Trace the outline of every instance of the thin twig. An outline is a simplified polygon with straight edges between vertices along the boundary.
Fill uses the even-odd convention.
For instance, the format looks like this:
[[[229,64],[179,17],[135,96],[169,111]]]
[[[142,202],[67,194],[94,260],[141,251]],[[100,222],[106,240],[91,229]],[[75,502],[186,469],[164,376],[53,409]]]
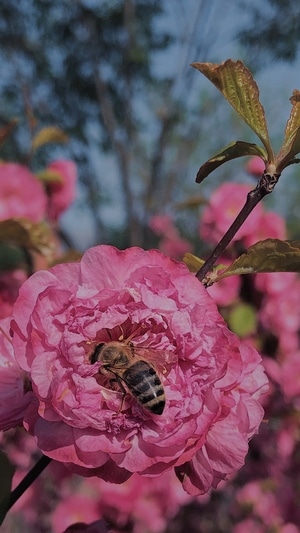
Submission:
[[[263,197],[272,192],[279,178],[280,174],[263,174],[255,189],[249,192],[245,203],[238,215],[208,258],[196,274],[196,277],[206,285],[206,276],[212,269],[216,261],[222,254],[230,242],[247,218],[257,204],[261,201]]]
[[[29,472],[25,476],[19,484],[11,493],[9,501],[7,505],[6,513],[31,485],[51,461],[51,458],[43,455]]]

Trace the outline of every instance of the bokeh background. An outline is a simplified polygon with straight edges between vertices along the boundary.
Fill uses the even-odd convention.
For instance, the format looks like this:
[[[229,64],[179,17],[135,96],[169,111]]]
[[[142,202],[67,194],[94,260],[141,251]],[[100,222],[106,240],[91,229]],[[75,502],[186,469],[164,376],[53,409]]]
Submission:
[[[280,148],[291,106],[289,98],[295,88],[300,89],[299,47],[300,33],[300,3],[296,0],[121,0],[0,0],[0,134],[5,131],[5,141],[0,143],[1,162],[19,163],[40,177],[56,161],[68,161],[67,165],[56,167],[65,179],[74,162],[78,171],[75,201],[49,226],[59,251],[52,262],[32,254],[32,230],[25,237],[17,225],[0,226],[0,279],[1,317],[9,317],[19,287],[33,271],[79,255],[90,246],[107,242],[121,248],[136,245],[146,248],[158,247],[179,260],[187,250],[204,257],[215,244],[212,229],[220,229],[228,202],[236,215],[248,188],[256,184],[257,176],[249,171],[248,160],[239,159],[222,166],[200,185],[194,182],[200,165],[220,149],[236,139],[257,143],[256,137],[208,80],[189,65],[194,61],[220,63],[228,58],[241,59],[255,76],[266,113],[270,136],[275,150]],[[156,481],[133,476],[128,483],[116,487],[94,478],[90,480],[70,475],[63,465],[52,463],[14,507],[2,526],[4,533],[61,533],[75,521],[91,522],[103,516],[116,533],[300,533],[300,443],[299,420],[300,392],[300,285],[297,273],[231,277],[209,289],[231,329],[261,352],[271,385],[269,394],[265,401],[266,418],[251,445],[244,468],[210,495],[190,499],[172,473]],[[274,191],[256,214],[256,229],[235,242],[223,259],[227,264],[255,241],[267,237],[299,239],[300,166],[292,165],[285,170]],[[39,453],[32,438],[19,428],[0,433],[0,444],[17,468],[14,487],[38,459]],[[5,228],[9,228],[22,251],[20,269],[8,268],[5,259],[15,248],[3,244]],[[57,134],[36,146],[37,135],[50,125]],[[216,228],[206,224],[212,212]],[[218,196],[216,213],[211,207]],[[49,182],[46,186],[49,201],[51,197]],[[14,166],[14,175],[22,171]]]

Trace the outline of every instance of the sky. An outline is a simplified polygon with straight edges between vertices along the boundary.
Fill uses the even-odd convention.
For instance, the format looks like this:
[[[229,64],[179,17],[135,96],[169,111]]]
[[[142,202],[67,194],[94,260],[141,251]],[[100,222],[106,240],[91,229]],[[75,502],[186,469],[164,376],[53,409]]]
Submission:
[[[203,2],[196,0],[185,0],[184,4],[180,1],[167,2],[167,13],[159,22],[161,29],[172,29],[174,35],[179,33],[182,37],[168,52],[159,55],[154,65],[154,69],[157,74],[168,74],[175,77],[176,82],[173,90],[180,96],[186,89],[186,78],[190,80],[190,93],[188,97],[204,88],[207,93],[213,95],[216,90],[210,82],[189,66],[192,61],[209,61],[219,63],[230,57],[235,60],[241,58],[241,52],[237,40],[234,36],[237,29],[244,26],[249,17],[247,10],[241,10],[237,12],[237,3],[218,0]],[[254,75],[260,90],[261,103],[264,105],[271,139],[274,143],[275,152],[279,148],[283,135],[285,125],[288,118],[291,106],[289,100],[293,90],[300,87],[300,61],[294,64],[278,63],[273,62]],[[113,226],[117,227],[121,224],[124,217],[118,198],[114,193],[118,184],[117,169],[113,158],[99,153],[98,149],[91,143],[90,150],[95,169],[102,167],[106,168],[103,178],[106,192],[112,197],[112,202],[102,207],[102,212],[104,219],[109,218]],[[76,234],[76,245],[80,248],[86,248],[94,241],[93,224],[87,213],[75,205],[64,217],[62,221],[67,231],[73,224],[74,218],[80,214],[81,223]],[[289,209],[289,198],[286,193],[288,174],[295,170],[287,169],[284,176],[276,187],[271,200],[267,200],[279,212],[283,213]],[[197,49],[195,45],[199,31],[202,36],[202,45]],[[246,57],[243,61],[247,67]],[[201,21],[205,19],[205,26]],[[229,138],[228,143],[234,139]]]

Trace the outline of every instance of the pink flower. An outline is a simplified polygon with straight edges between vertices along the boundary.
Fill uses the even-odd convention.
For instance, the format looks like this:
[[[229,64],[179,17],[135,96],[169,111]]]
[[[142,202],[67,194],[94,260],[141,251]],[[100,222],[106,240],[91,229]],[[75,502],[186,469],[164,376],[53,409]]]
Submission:
[[[133,474],[131,478],[124,483],[119,485],[115,485],[96,478],[87,481],[89,482],[88,487],[93,486],[102,510],[102,515],[108,522],[116,525],[118,530],[122,531],[126,529],[126,524],[132,523],[132,529],[133,533],[144,533],[145,531],[153,533],[161,533],[165,531],[169,519],[173,517],[179,511],[180,506],[192,501],[194,499],[184,491],[173,471],[168,471],[160,476],[154,477],[143,477]]]
[[[98,520],[100,512],[99,511],[99,503],[95,501],[88,495],[71,494],[67,497],[62,498],[52,515],[51,523],[53,533],[60,533],[73,524],[78,523],[87,523]]]
[[[279,477],[274,476],[258,481],[251,481],[245,484],[236,494],[236,502],[240,505],[243,515],[248,514],[249,518],[235,527],[232,531],[237,532],[260,531],[260,529],[255,530],[255,523],[262,526],[262,533],[267,531],[294,532],[298,531],[295,524],[287,521],[293,514],[293,510],[294,506],[298,508],[297,504],[295,505],[293,489],[289,480],[278,471]],[[246,525],[247,521],[249,526],[247,530]],[[298,519],[294,516],[296,524]],[[243,523],[246,527],[241,527]],[[253,520],[253,526],[250,524]]]
[[[46,209],[46,196],[42,185],[35,176],[31,173],[27,167],[13,163],[2,163],[0,166],[0,220],[23,217],[35,222],[39,222],[44,218]]]
[[[49,198],[48,213],[50,220],[56,221],[59,217],[71,204],[75,198],[75,190],[77,178],[77,169],[75,164],[73,161],[65,160],[58,160],[51,163],[47,168],[47,170],[51,170],[60,174],[63,183],[49,183],[47,186],[47,190]]]
[[[6,448],[10,460],[16,467],[16,472],[22,472],[22,475],[28,472],[34,463],[37,457],[40,453],[37,447],[34,439],[29,433],[25,431],[23,427],[16,427],[3,433],[4,436],[2,449]],[[13,480],[13,488],[19,483],[13,479]],[[54,463],[58,465],[62,463]],[[16,506],[18,505],[16,501]]]
[[[287,398],[292,398],[296,396],[300,397],[300,352],[298,351],[288,356],[281,366],[281,386],[284,393]]]
[[[30,375],[37,402],[27,409],[24,425],[36,438],[38,446],[44,454],[66,464],[72,471],[89,476],[98,476],[110,482],[122,483],[134,473],[147,476],[156,476],[175,467],[185,489],[192,494],[204,493],[242,465],[248,448],[248,440],[257,430],[264,413],[258,399],[266,391],[267,381],[258,353],[251,347],[244,345],[227,327],[210,296],[185,265],[172,260],[155,250],[147,251],[137,248],[121,251],[109,246],[99,246],[86,251],[80,263],[56,265],[48,271],[38,271],[23,284],[14,308],[13,340],[17,361]],[[162,414],[155,414],[141,405],[133,394],[124,393],[120,385],[97,359],[101,343],[121,342],[132,341],[131,356],[135,362],[139,356],[153,364],[164,388],[166,404]]]
[[[212,193],[208,204],[203,211],[200,222],[199,232],[202,239],[210,243],[218,243],[221,238],[228,229],[246,202],[247,194],[252,189],[248,185],[229,182],[222,184],[217,190]],[[263,213],[263,208],[259,203],[246,220],[233,239],[235,241],[248,237],[257,232],[260,226]]]
[[[219,306],[226,306],[231,304],[238,298],[241,285],[241,276],[230,276],[219,281],[215,283],[211,286],[207,288],[207,291],[217,304]],[[225,265],[229,264],[228,260],[224,260],[221,258],[219,262]]]
[[[293,287],[297,284],[297,274],[294,272],[273,272],[269,273],[259,273],[255,278],[255,287],[263,294],[264,294],[266,299],[271,295],[278,295],[283,294],[287,291],[293,291]]]
[[[258,156],[255,156],[251,157],[246,165],[246,171],[250,174],[257,178],[261,177],[265,170],[265,162]]]
[[[295,278],[294,284],[282,293],[276,293],[272,294],[264,301],[260,311],[260,317],[262,325],[266,328],[270,330],[280,338],[281,333],[288,332],[290,333],[297,332],[299,328],[300,318],[300,301],[299,297],[300,293],[300,280]]]
[[[278,454],[281,459],[286,461],[287,465],[289,460],[291,460],[293,451],[294,451],[297,441],[298,428],[298,424],[292,420],[286,420],[282,428],[277,431],[277,444]]]
[[[281,528],[281,532],[279,533],[299,533],[300,531],[300,530],[295,524],[289,523],[285,523]]]
[[[158,235],[163,236],[167,236],[170,238],[177,236],[177,231],[176,227],[175,227],[172,219],[171,216],[167,215],[158,215],[160,214],[152,216],[149,222],[149,226],[152,230],[152,231]]]
[[[280,383],[281,377],[281,370],[280,366],[278,362],[272,358],[264,355],[263,360],[263,364],[268,377],[276,383]]]
[[[163,238],[159,244],[159,248],[162,252],[171,257],[175,259],[181,260],[183,258],[184,254],[188,252],[192,252],[192,245],[186,239],[182,239],[179,235],[175,239]]]
[[[232,533],[266,533],[266,530],[264,526],[257,519],[249,518],[244,520],[233,526]]]
[[[282,523],[282,519],[275,492],[272,488],[271,482],[269,488],[265,483],[265,486],[261,483],[257,481],[253,481],[246,484],[246,485],[237,492],[236,498],[238,503],[248,509],[252,507],[253,511],[253,514],[260,518],[265,526],[274,526]]]
[[[277,334],[279,343],[279,352],[283,354],[287,355],[294,352],[299,349],[299,336],[297,331],[290,331],[287,329],[282,329],[284,330],[280,330]]]
[[[1,384],[0,395],[0,430],[6,430],[23,424],[23,417],[26,410],[33,398],[33,394],[30,390],[30,383],[26,376],[25,372],[19,367],[15,360],[12,343],[9,333],[10,318],[0,319],[0,380]]]
[[[246,248],[257,242],[268,238],[279,239],[283,240],[287,238],[286,226],[285,221],[281,216],[274,212],[268,211],[270,212],[263,213],[261,219],[259,226],[258,226],[253,233],[246,235],[244,241]]]
[[[150,219],[149,225],[152,231],[162,238],[159,243],[159,249],[165,254],[175,259],[181,260],[186,252],[192,252],[192,246],[190,242],[180,236],[180,234],[173,222],[172,218],[167,215],[155,215]]]

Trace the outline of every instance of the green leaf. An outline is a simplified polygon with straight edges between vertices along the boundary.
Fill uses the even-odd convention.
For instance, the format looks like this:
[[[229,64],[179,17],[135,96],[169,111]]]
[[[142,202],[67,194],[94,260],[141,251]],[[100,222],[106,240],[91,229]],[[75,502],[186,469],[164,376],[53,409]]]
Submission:
[[[284,168],[291,164],[300,162],[298,161],[300,160],[293,157],[300,152],[300,125],[295,132],[293,138],[290,143],[288,147],[286,147],[287,152],[283,157],[283,153],[282,148],[277,155],[275,160],[276,168],[277,173],[280,174]]]
[[[42,171],[35,174],[39,180],[47,184],[48,183],[56,183],[61,184],[63,183],[63,179],[61,173],[58,172],[50,169],[46,169]]]
[[[285,168],[290,161],[299,153],[300,153],[300,126],[299,126],[296,131],[295,133],[288,152],[283,160],[279,163],[278,168],[279,173],[283,168]]]
[[[27,219],[23,218],[14,218],[0,221],[0,242],[10,242],[19,246],[34,250],[40,253],[49,260],[53,259],[56,248],[56,244],[55,239],[50,227],[44,222],[34,223]]]
[[[55,256],[54,260],[50,261],[49,267],[51,267],[55,265],[63,263],[78,262],[82,259],[83,253],[78,251],[74,249],[72,249],[67,251],[67,252],[60,256]]]
[[[231,330],[236,333],[240,337],[246,337],[252,334],[256,331],[257,321],[257,315],[254,308],[248,304],[241,303],[235,306],[226,319]]]
[[[251,156],[255,155],[261,157],[265,161],[267,161],[267,154],[264,149],[256,145],[256,144],[243,141],[236,141],[231,143],[224,148],[212,157],[201,166],[197,174],[196,178],[196,182],[200,183],[212,172],[221,165],[226,162],[233,159],[244,156]]]
[[[273,161],[274,157],[273,151],[270,143],[264,110],[259,98],[259,92],[258,87],[251,73],[240,60],[236,61],[229,59],[220,64],[194,62],[191,66],[197,69],[210,80],[223,95],[246,123],[259,137],[266,149],[269,161]]]
[[[0,523],[1,525],[5,517],[7,511],[7,507],[11,493],[12,481],[15,469],[5,454],[0,450],[0,470],[1,474],[0,493]]]
[[[188,267],[191,273],[197,273],[206,261],[188,252],[184,254],[183,261]],[[218,281],[218,274],[217,274],[219,270],[223,271],[225,269],[225,265],[223,264],[219,264],[215,266],[214,265],[213,269],[207,277],[209,281],[209,285],[213,284],[216,281]]]
[[[292,107],[289,118],[286,125],[285,132],[285,136],[283,144],[279,152],[276,156],[276,164],[278,172],[281,172],[289,163],[292,158],[300,152],[300,91],[294,90],[290,100]]]
[[[176,204],[176,208],[181,209],[190,209],[197,208],[200,206],[207,204],[207,199],[203,196],[192,196],[183,201]]]
[[[184,254],[183,261],[188,267],[190,271],[190,272],[194,273],[198,272],[198,271],[204,263],[205,261],[196,256],[188,252]]]
[[[283,241],[276,239],[267,239],[258,242],[250,247],[247,251],[239,257],[225,270],[217,275],[216,281],[232,275],[250,274],[254,273],[269,272],[300,272],[300,241]]]
[[[290,165],[292,164],[296,164],[300,163],[300,158],[295,158],[295,157],[291,159],[289,159],[289,161],[285,163],[285,168]]]
[[[19,247],[6,242],[0,242],[0,272],[13,271],[17,269],[21,269],[26,270],[27,268],[27,264],[25,255],[24,248]]]
[[[32,150],[39,148],[44,145],[51,143],[65,143],[68,141],[68,137],[59,127],[53,126],[49,126],[41,129],[34,137],[32,141]]]

